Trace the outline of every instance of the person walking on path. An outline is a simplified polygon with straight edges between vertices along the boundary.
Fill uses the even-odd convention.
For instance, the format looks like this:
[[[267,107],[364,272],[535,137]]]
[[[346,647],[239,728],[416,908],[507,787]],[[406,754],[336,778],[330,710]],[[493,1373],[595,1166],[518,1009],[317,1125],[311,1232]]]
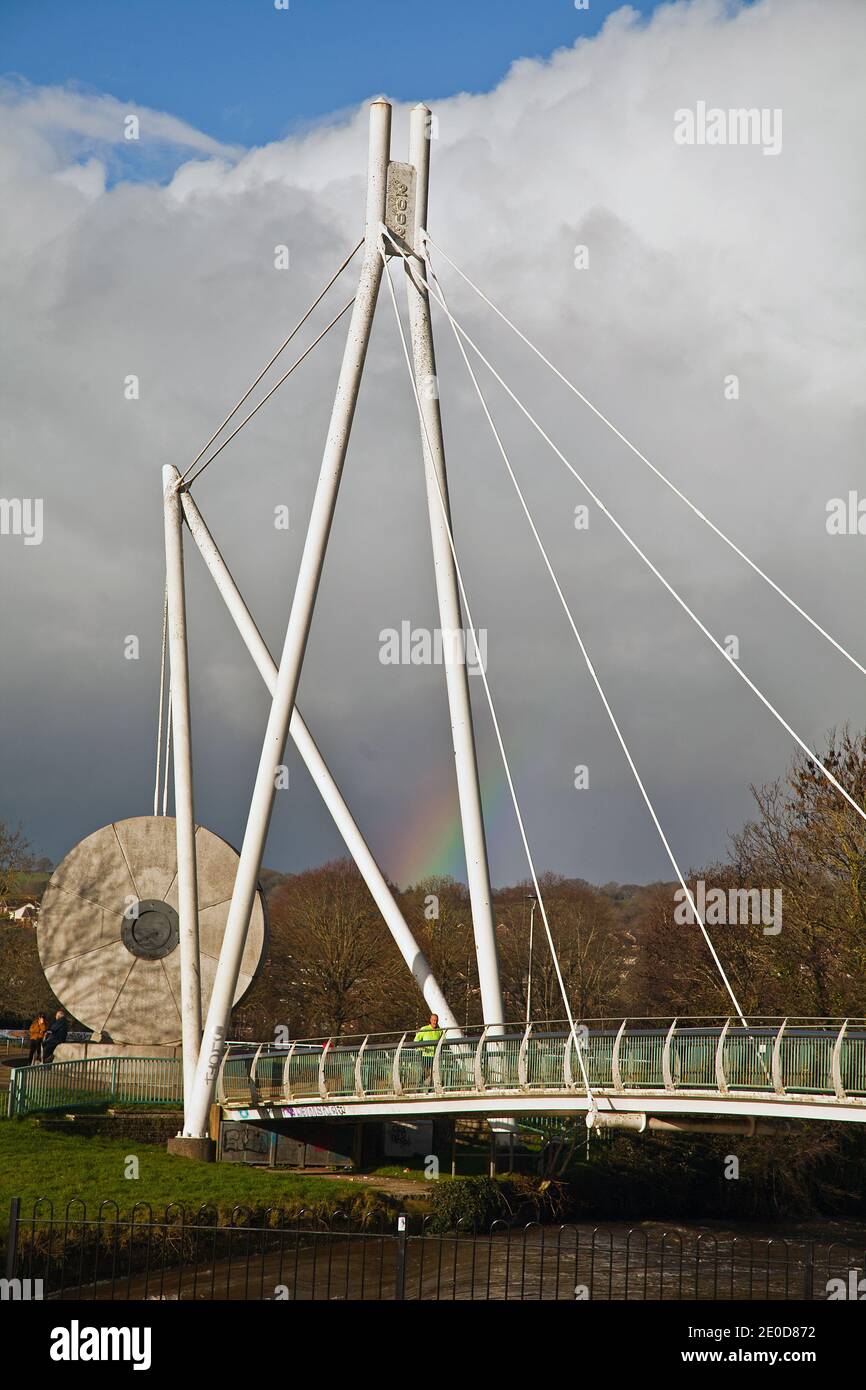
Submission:
[[[44,1014],[40,1012],[29,1026],[29,1048],[28,1065],[32,1065],[34,1061],[41,1062],[43,1054],[43,1041],[48,1029],[47,1019]]]
[[[66,1040],[68,1029],[68,1020],[63,1010],[58,1009],[43,1042],[43,1060],[47,1063],[51,1062],[56,1048]]]

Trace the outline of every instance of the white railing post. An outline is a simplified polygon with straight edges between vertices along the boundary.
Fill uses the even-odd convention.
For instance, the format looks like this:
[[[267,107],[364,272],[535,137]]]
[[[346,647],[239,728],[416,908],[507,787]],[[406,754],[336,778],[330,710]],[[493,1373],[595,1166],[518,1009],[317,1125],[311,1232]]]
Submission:
[[[475,1053],[474,1062],[474,1077],[476,1090],[480,1091],[484,1091],[486,1087],[483,1071],[482,1060],[484,1046],[488,1031],[488,1027],[486,1024],[482,1030]]]
[[[662,1070],[665,1089],[672,1092],[675,1088],[671,1068],[671,1051],[672,1043],[678,1019],[675,1017],[666,1036],[662,1054]]]
[[[616,1036],[612,1052],[611,1067],[613,1085],[616,1092],[621,1093],[623,1089],[623,1086],[620,1063],[620,1056],[622,1039],[626,1029],[627,1019],[623,1019]]]
[[[722,1095],[728,1094],[728,1085],[724,1065],[724,1051],[725,1043],[732,1020],[728,1017],[720,1032],[715,1055],[715,1071],[718,1089]]]
[[[256,1106],[261,1105],[261,1097],[257,1075],[257,1067],[259,1058],[265,1043],[260,1043],[254,1056],[250,1069],[250,1086],[251,1098]]]
[[[403,1091],[402,1080],[400,1074],[400,1061],[403,1048],[408,1034],[404,1031],[396,1049],[392,1066],[392,1079],[393,1093],[399,1097],[403,1095]]]
[[[574,1079],[571,1052],[573,1042],[577,1047],[577,1041],[575,1032],[570,1029],[565,1039],[563,1058],[563,1069],[564,1083],[567,1089],[571,1091],[577,1091],[578,1088]]]
[[[293,1040],[283,1066],[283,1089],[285,1097],[290,1101],[294,1098],[291,1080],[291,1062],[295,1052],[296,1046],[296,1040]]]
[[[527,1061],[527,1055],[529,1042],[533,1027],[533,1023],[529,1022],[526,1027],[521,1042],[518,1057],[518,1080],[520,1088],[526,1092],[529,1088]]]
[[[441,1055],[442,1049],[446,1036],[446,1031],[443,1030],[437,1042],[433,1060],[432,1077],[434,1092],[438,1095],[442,1095],[444,1091],[441,1074]]]
[[[842,1077],[841,1064],[842,1052],[845,1035],[850,1021],[846,1019],[843,1024],[834,1043],[831,1066],[832,1081],[837,1099],[844,1102],[847,1098],[847,1094],[844,1088]]]
[[[355,1063],[354,1072],[354,1089],[357,1097],[363,1099],[365,1094],[362,1077],[362,1066],[363,1056],[366,1048],[369,1035],[365,1035],[358,1052]]]
[[[569,1034],[566,1038],[566,1046],[563,1053],[563,1075],[567,1090],[572,1091],[586,1090],[581,1081],[580,1087],[574,1079],[574,1067],[571,1063],[571,1044],[576,1048],[580,1047],[577,1035],[573,1030],[569,1029]]]
[[[320,1096],[324,1100],[329,1099],[329,1093],[325,1076],[325,1061],[334,1039],[329,1038],[322,1051],[319,1063],[318,1074],[318,1087]]]
[[[785,1094],[781,1056],[781,1043],[788,1021],[787,1017],[783,1021],[774,1041],[771,1068],[772,1082],[775,1092],[781,1095]]]

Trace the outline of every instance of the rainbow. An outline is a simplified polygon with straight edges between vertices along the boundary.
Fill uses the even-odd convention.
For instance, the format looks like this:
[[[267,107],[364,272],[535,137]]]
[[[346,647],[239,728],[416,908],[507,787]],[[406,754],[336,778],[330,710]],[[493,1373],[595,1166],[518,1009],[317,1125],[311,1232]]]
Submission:
[[[430,877],[451,877],[466,882],[466,866],[456,786],[452,777],[448,784],[435,795],[419,801],[416,815],[408,817],[394,856],[394,878],[403,888]],[[492,856],[506,834],[514,828],[514,814],[506,776],[498,758],[495,773],[482,778],[481,787],[482,802],[489,852]]]

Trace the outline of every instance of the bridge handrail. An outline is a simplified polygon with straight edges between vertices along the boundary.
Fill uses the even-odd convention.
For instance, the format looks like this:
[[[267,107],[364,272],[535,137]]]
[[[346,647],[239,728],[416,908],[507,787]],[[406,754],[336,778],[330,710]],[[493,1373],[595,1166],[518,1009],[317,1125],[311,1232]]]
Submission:
[[[11,1069],[8,1116],[67,1108],[71,1105],[84,1109],[118,1101],[125,1104],[182,1104],[183,1092],[182,1065],[180,1059],[142,1056],[109,1056],[20,1066]]]
[[[746,1018],[747,1028],[776,1030],[783,1021],[793,1026],[815,1025],[825,1028],[837,1024],[836,1032],[845,1023],[866,1028],[866,1016],[753,1015]],[[272,1049],[322,1046],[330,1041],[342,1046],[356,1042],[359,1046],[366,1036],[370,1045],[379,1045],[381,1040],[392,1039],[395,1043],[402,1036],[400,1029],[341,1035],[299,1037],[283,1044],[267,1043]],[[625,1020],[633,1025],[658,1024],[656,1031],[667,1032],[674,1016],[667,1014],[639,1016],[629,1015],[624,1021],[621,1015],[576,1019],[575,1026],[615,1034]],[[741,1024],[739,1017],[722,1014],[678,1015],[677,1020],[678,1031],[694,1028],[701,1029],[711,1025],[720,1027],[729,1022],[739,1028]],[[445,1029],[446,1040],[464,1040],[481,1032],[486,1025],[479,1023]],[[534,1019],[532,1027],[544,1031],[568,1033],[571,1026],[567,1019]],[[503,1030],[499,1036],[522,1036],[526,1028],[526,1019],[505,1022],[497,1027]],[[254,1051],[259,1045],[258,1040],[237,1038],[226,1041],[226,1048],[245,1047]],[[417,1030],[417,1024],[405,1030],[405,1037]],[[638,1026],[630,1031],[642,1031]]]
[[[220,1103],[228,1109],[307,1101],[403,1099],[426,1092],[443,1099],[464,1095],[583,1093],[585,1088],[573,1071],[573,1036],[568,1025],[536,1020],[493,1030],[482,1025],[443,1031],[430,1058],[430,1044],[414,1043],[414,1030],[282,1043],[235,1041],[227,1045],[218,1077]],[[738,1019],[665,1019],[663,1027],[647,1028],[648,1019],[601,1020],[601,1029],[585,1023],[586,1060],[593,1090],[614,1095],[650,1093],[719,1095],[734,1100],[737,1093],[762,1093],[779,1098],[821,1096],[843,1104],[866,1099],[866,1020],[789,1017],[781,1020],[747,1019],[745,1031]],[[179,1059],[117,1056],[69,1060],[12,1069],[10,1115],[120,1101],[134,1104],[181,1103],[182,1069]]]
[[[829,1095],[843,1102],[850,1096],[866,1096],[866,1078],[861,1089],[843,1085],[843,1066],[848,1056],[857,1078],[866,1077],[866,1021],[819,1018],[747,1019],[708,1017],[700,1018],[591,1020],[581,1025],[593,1089],[616,1094],[662,1091],[670,1094],[714,1092],[729,1098],[733,1091],[767,1092],[782,1097],[801,1094]],[[440,1097],[542,1091],[582,1094],[586,1088],[573,1067],[574,1037],[567,1023],[534,1020],[495,1028],[481,1024],[442,1031],[433,1050],[428,1041],[415,1043],[413,1031],[337,1036],[267,1045],[269,1052],[285,1056],[280,1102],[301,1096],[321,1101],[401,1098],[426,1092]],[[228,1067],[241,1092],[229,1104],[256,1105],[258,1094],[256,1074],[264,1045],[239,1041],[228,1044],[221,1066],[220,1095],[228,1094],[222,1075]],[[301,1090],[294,1085],[292,1058],[301,1066]]]

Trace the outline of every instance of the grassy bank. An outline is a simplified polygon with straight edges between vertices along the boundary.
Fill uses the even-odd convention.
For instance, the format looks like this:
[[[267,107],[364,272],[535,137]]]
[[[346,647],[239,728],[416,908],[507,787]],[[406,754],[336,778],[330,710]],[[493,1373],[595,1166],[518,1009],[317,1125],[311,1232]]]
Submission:
[[[226,1216],[237,1204],[259,1210],[275,1205],[293,1211],[303,1207],[339,1206],[367,1203],[374,1194],[360,1183],[237,1165],[197,1163],[168,1154],[161,1145],[52,1132],[31,1121],[0,1121],[0,1231],[4,1240],[10,1197],[20,1196],[25,1214],[39,1197],[52,1201],[56,1214],[62,1212],[71,1197],[80,1197],[94,1213],[100,1202],[107,1199],[116,1202],[122,1213],[129,1213],[136,1202],[148,1202],[156,1214],[175,1201],[193,1212],[207,1204]],[[125,1176],[136,1168],[129,1159],[137,1160],[138,1177]]]

